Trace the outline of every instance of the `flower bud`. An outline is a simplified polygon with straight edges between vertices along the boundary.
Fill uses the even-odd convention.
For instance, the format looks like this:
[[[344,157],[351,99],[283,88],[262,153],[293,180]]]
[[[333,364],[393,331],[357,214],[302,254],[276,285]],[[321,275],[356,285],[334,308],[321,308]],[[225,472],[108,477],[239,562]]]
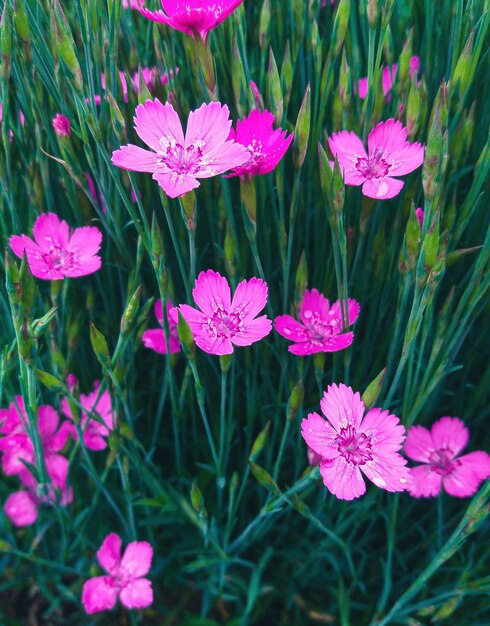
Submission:
[[[310,84],[308,84],[302,102],[298,115],[294,132],[293,155],[293,162],[296,169],[299,170],[302,166],[304,162],[308,145],[310,131],[311,115],[311,93]]]

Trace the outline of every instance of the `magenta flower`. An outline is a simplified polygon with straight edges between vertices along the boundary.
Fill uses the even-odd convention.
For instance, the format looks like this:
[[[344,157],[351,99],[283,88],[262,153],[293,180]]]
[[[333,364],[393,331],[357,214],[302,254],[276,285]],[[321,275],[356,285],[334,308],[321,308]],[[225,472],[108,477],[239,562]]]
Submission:
[[[408,174],[417,168],[423,163],[424,155],[424,147],[416,142],[411,144],[407,140],[407,132],[399,120],[390,119],[378,124],[370,133],[368,137],[368,155],[361,141],[355,133],[346,130],[333,134],[329,141],[330,151],[337,157],[340,167],[344,174],[344,181],[346,185],[362,186],[362,193],[366,196],[377,199],[389,199],[399,194],[404,184],[402,181],[391,177]]]
[[[163,313],[162,300],[160,298],[155,302],[154,309],[155,316],[160,324],[160,328],[154,329],[149,329],[144,332],[142,336],[142,340],[145,347],[149,348],[161,354],[165,354],[168,352],[163,327]],[[181,347],[177,329],[177,319],[170,312],[174,307],[168,299],[166,304],[167,318],[169,326],[169,353],[176,353],[181,351]]]
[[[61,114],[57,113],[53,119],[52,122],[53,127],[57,135],[60,136],[66,137],[70,136],[71,131],[70,128],[70,123],[69,119],[65,116]]]
[[[392,88],[395,81],[398,65],[394,63],[394,65],[383,68],[382,75],[382,85],[384,96],[388,95]],[[358,96],[362,99],[366,99],[368,88],[368,78],[364,77],[358,80]],[[415,74],[416,75],[420,67],[420,58],[417,56],[412,56],[409,63],[410,67],[410,75],[412,79]]]
[[[153,601],[153,592],[150,580],[144,577],[150,569],[153,555],[152,545],[144,541],[140,542],[136,541],[129,543],[122,557],[121,552],[122,541],[117,534],[111,533],[104,540],[97,553],[98,562],[108,575],[91,578],[84,583],[82,593],[82,600],[85,610],[88,614],[111,609],[115,606],[118,596],[123,606],[129,609],[139,609],[148,607]]]
[[[247,148],[249,155],[249,160],[241,166],[235,168],[227,177],[242,176],[248,175],[250,177],[271,172],[277,165],[287,150],[293,138],[293,134],[287,136],[287,132],[280,129],[273,130],[274,115],[268,111],[261,111],[257,109],[251,111],[248,117],[237,121],[236,132],[232,127],[229,137]]]
[[[4,504],[4,513],[16,527],[24,527],[34,524],[38,516],[38,508],[39,504],[37,496],[29,491],[21,490],[9,495]]]
[[[80,393],[80,404],[87,410],[82,412],[80,427],[83,433],[83,438],[86,448],[93,450],[102,450],[107,447],[107,443],[106,439],[115,427],[116,423],[116,415],[112,407],[111,398],[108,390],[100,391],[100,381],[95,381],[93,391],[86,395]],[[63,398],[61,404],[61,410],[64,415],[72,419],[70,408],[67,399]],[[75,428],[72,427],[72,432],[75,439],[78,439],[78,434]],[[97,416],[98,420],[93,418],[93,413]],[[92,416],[87,415],[88,412]]]
[[[430,431],[422,426],[413,426],[409,429],[405,444],[405,453],[407,457],[424,464],[409,469],[412,480],[407,488],[410,494],[415,497],[433,497],[439,495],[442,486],[448,494],[458,497],[467,497],[472,495],[477,491],[480,483],[490,477],[490,457],[485,451],[477,451],[461,456],[457,456],[466,446],[469,439],[469,432],[463,421],[456,417],[445,416],[434,422]]]
[[[209,31],[213,29],[228,17],[244,0],[161,0],[163,10],[153,11],[143,8],[139,8],[140,13],[148,19],[168,25],[177,30],[194,37],[196,33],[200,36],[202,40],[206,41]]]
[[[67,223],[53,213],[41,214],[37,219],[33,227],[34,241],[26,235],[12,235],[9,241],[13,252],[21,259],[25,250],[29,266],[34,276],[46,280],[59,280],[65,277],[78,277],[93,273],[101,268],[101,258],[95,254],[99,251],[102,238],[102,232],[97,227],[87,227],[75,228],[71,233]]]
[[[170,197],[180,196],[199,186],[198,178],[208,178],[245,163],[249,158],[249,153],[244,147],[228,139],[231,124],[228,107],[217,102],[203,105],[189,114],[185,138],[179,117],[170,103],[163,104],[156,98],[136,107],[135,128],[138,135],[153,151],[145,150],[135,145],[129,144],[113,152],[112,161],[116,166],[133,171],[153,173],[153,177]]]
[[[282,315],[275,318],[274,323],[275,330],[284,337],[294,342],[288,349],[291,353],[302,356],[323,352],[332,352],[344,349],[352,344],[354,337],[353,332],[342,333],[342,320],[340,302],[336,301],[332,306],[326,298],[315,289],[305,291],[300,313],[301,324],[290,315]],[[349,326],[355,322],[360,312],[360,306],[356,300],[348,299],[348,310]]]
[[[179,306],[178,308],[190,327],[197,345],[206,352],[217,355],[231,354],[234,346],[247,346],[263,338],[271,332],[271,322],[265,315],[255,318],[266,305],[268,290],[266,283],[257,277],[242,281],[237,287],[232,300],[228,281],[218,273],[212,270],[200,273],[195,283],[193,296],[199,310],[185,304]]]
[[[25,463],[35,465],[35,453],[34,446],[25,427],[29,423],[22,396],[17,396],[8,409],[2,409],[0,413],[0,435],[0,451],[2,455],[2,469],[5,475],[23,475],[27,471]],[[59,454],[72,432],[72,425],[65,420],[60,424],[59,415],[51,405],[40,405],[38,409],[38,429],[42,444],[46,467],[55,488],[63,489],[66,484],[66,478],[68,471],[68,460]]]
[[[156,66],[151,68],[145,67],[142,70],[143,78],[149,91],[152,92],[156,86],[158,79],[162,86],[168,85],[169,81],[173,79],[175,75],[179,73],[179,67],[175,67],[175,71],[171,69],[169,72],[159,76]],[[136,71],[132,76],[131,80],[135,93],[138,93],[139,87],[139,75]]]
[[[398,418],[379,408],[370,409],[363,418],[365,407],[358,392],[354,393],[350,386],[332,384],[325,392],[320,404],[325,420],[316,412],[310,413],[307,418],[302,420],[302,435],[309,447],[322,457],[320,471],[325,485],[329,491],[340,499],[351,500],[365,494],[366,487],[361,472],[365,474],[376,486],[391,492],[403,491],[408,483],[410,475],[404,458],[397,452],[403,443],[405,431]]]

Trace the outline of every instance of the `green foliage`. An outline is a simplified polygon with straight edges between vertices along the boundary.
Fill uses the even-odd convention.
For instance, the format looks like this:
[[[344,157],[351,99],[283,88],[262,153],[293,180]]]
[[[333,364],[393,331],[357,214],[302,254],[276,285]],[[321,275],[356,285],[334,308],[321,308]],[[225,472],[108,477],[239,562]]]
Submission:
[[[36,525],[18,530],[0,513],[0,624],[24,624],[29,607],[35,607],[41,623],[100,624],[122,623],[167,626],[354,624],[361,626],[443,623],[475,626],[489,624],[488,484],[470,502],[447,497],[423,502],[370,487],[366,496],[355,502],[340,502],[324,489],[317,469],[309,468],[299,425],[331,382],[344,382],[364,394],[365,402],[395,412],[405,425],[430,423],[442,415],[457,415],[469,423],[472,449],[488,449],[490,363],[487,339],[490,249],[487,175],[490,169],[488,54],[489,3],[485,0],[417,0],[322,3],[318,0],[247,0],[209,36],[208,46],[123,8],[119,1],[0,0],[0,97],[4,109],[0,135],[0,239],[6,251],[10,234],[29,233],[37,215],[51,210],[74,226],[95,224],[103,231],[102,270],[90,276],[50,283],[36,279],[10,251],[0,258],[5,287],[0,288],[0,407],[6,407],[18,393],[24,397],[36,452],[42,448],[35,425],[38,405],[49,403],[59,409],[64,395],[75,412],[80,409],[79,394],[64,383],[74,373],[84,394],[97,378],[109,392],[119,420],[105,451],[91,452],[79,442],[67,446],[74,500],[68,507],[42,507]],[[134,108],[149,95],[140,69],[148,65],[170,74],[168,85],[157,84],[152,97],[171,98],[181,117],[215,96],[228,105],[235,120],[255,107],[251,80],[281,128],[296,132],[293,146],[274,172],[251,182],[213,177],[185,199],[171,201],[148,175],[125,172],[111,165],[111,152],[127,142],[142,145],[133,128]],[[269,284],[268,316],[297,312],[305,287],[318,289],[332,300],[354,298],[362,304],[351,349],[308,359],[288,354],[287,343],[274,331],[263,341],[221,360],[198,349],[182,316],[178,326],[185,353],[161,356],[142,347],[142,330],[158,326],[151,309],[155,299],[190,304],[195,275],[209,267],[227,276],[234,288],[240,280],[261,275]],[[377,122],[392,116],[408,126],[411,139],[427,145],[425,165],[407,177],[401,194],[390,201],[372,201],[344,183],[338,164],[330,171],[326,136],[345,128],[365,137]],[[156,601],[144,614],[105,614],[89,622],[80,604],[81,584],[91,575],[96,551],[109,531],[129,540],[150,540],[156,551],[151,573]],[[380,89],[383,65],[400,64],[390,99]],[[57,111],[71,119],[71,137],[57,137],[51,124]],[[1,476],[0,500],[18,488],[15,479]],[[366,75],[371,87],[364,102],[357,95],[357,81]],[[419,79],[410,79],[410,55],[420,56]],[[426,211],[422,229],[418,230],[415,206]],[[128,103],[124,103],[120,70],[128,81]],[[35,475],[45,483],[47,471],[40,462]],[[133,74],[138,73],[139,97],[130,86]]]

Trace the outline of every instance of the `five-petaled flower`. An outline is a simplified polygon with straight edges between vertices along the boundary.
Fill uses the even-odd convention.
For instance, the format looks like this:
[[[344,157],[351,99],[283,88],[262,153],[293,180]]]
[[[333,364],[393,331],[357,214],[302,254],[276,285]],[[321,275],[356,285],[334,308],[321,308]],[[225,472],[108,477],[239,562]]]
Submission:
[[[85,610],[88,614],[113,609],[118,597],[123,605],[129,609],[139,609],[148,607],[153,601],[153,592],[150,580],[144,577],[150,570],[153,554],[152,546],[148,542],[142,541],[136,541],[129,543],[122,557],[121,553],[122,541],[117,534],[111,533],[104,540],[97,553],[98,562],[108,575],[91,578],[84,583],[82,593],[82,600]]]
[[[419,425],[411,427],[408,432],[405,444],[405,453],[407,457],[424,464],[409,469],[412,479],[407,489],[413,497],[433,497],[439,495],[442,486],[449,495],[460,497],[467,497],[473,495],[477,490],[481,482],[490,476],[490,457],[485,451],[477,451],[461,456],[457,456],[466,446],[469,439],[469,432],[463,421],[456,417],[445,416],[434,422],[430,431],[424,427]]]
[[[11,236],[9,241],[13,252],[21,259],[25,250],[28,263],[33,275],[39,278],[47,280],[58,280],[68,277],[78,277],[93,273],[101,268],[101,258],[97,255],[102,241],[102,232],[96,227],[85,227],[75,228],[71,233],[68,224],[53,213],[47,213],[39,216],[36,220],[33,227],[34,241],[25,234]]]
[[[144,332],[142,336],[142,340],[145,347],[149,348],[161,354],[166,354],[167,352],[174,353],[182,351],[177,329],[177,319],[169,312],[173,309],[175,311],[170,301],[167,300],[166,306],[169,329],[169,351],[167,348],[163,326],[164,322],[163,315],[162,299],[158,299],[155,303],[154,308],[154,313],[161,327],[153,329],[149,329]]]
[[[418,143],[408,143],[407,138],[407,131],[400,121],[390,119],[378,124],[370,133],[368,137],[368,154],[365,150],[361,140],[354,132],[345,130],[334,134],[329,138],[329,147],[333,154],[338,160],[340,168],[343,172],[345,185],[362,186],[362,193],[369,197],[377,199],[389,199],[399,194],[405,182],[392,177],[406,175],[422,165],[424,157],[424,147]]]
[[[267,110],[261,111],[256,109],[251,111],[248,117],[237,121],[236,132],[232,127],[229,137],[247,148],[250,157],[247,163],[233,169],[227,177],[248,175],[250,177],[257,175],[266,174],[273,170],[286,152],[293,138],[293,134],[287,136],[287,132],[280,128],[273,130],[274,115]]]
[[[261,279],[255,277],[239,283],[232,299],[228,282],[223,276],[212,270],[200,273],[193,288],[193,297],[200,311],[186,304],[179,305],[178,309],[189,325],[197,345],[206,352],[217,355],[231,354],[234,346],[247,346],[263,338],[270,333],[272,326],[271,322],[266,316],[256,317],[265,306],[267,301],[268,287]]]
[[[301,323],[289,315],[282,315],[275,318],[274,327],[279,334],[295,343],[287,348],[291,353],[302,356],[308,355],[320,352],[331,352],[344,349],[352,344],[354,337],[353,332],[342,332],[343,328],[340,302],[336,301],[331,307],[329,301],[315,289],[305,291],[300,312]],[[348,317],[348,325],[352,325],[356,320],[360,311],[360,307],[357,301],[349,298],[345,313]]]
[[[199,186],[198,178],[209,178],[241,165],[250,159],[249,151],[241,145],[228,139],[231,125],[228,107],[217,102],[202,105],[199,109],[190,112],[185,137],[179,117],[170,102],[163,104],[158,100],[149,100],[136,108],[135,127],[137,134],[153,151],[149,151],[132,144],[126,145],[115,151],[112,156],[112,162],[119,167],[133,171],[153,173],[153,177],[170,197],[180,196]]]
[[[379,408],[370,409],[363,417],[365,408],[359,393],[344,385],[332,384],[325,392],[320,404],[325,420],[316,412],[311,413],[301,422],[302,435],[309,447],[322,457],[320,471],[325,485],[329,491],[340,499],[351,500],[365,494],[366,487],[361,472],[365,474],[376,486],[391,492],[403,491],[407,486],[410,475],[405,460],[398,452],[404,440],[405,430],[397,417]]]
[[[153,11],[145,8],[137,7],[141,14],[148,19],[168,25],[173,28],[194,37],[196,33],[200,36],[202,40],[206,41],[209,31],[213,29],[223,21],[244,1],[242,0],[161,0],[163,10]]]

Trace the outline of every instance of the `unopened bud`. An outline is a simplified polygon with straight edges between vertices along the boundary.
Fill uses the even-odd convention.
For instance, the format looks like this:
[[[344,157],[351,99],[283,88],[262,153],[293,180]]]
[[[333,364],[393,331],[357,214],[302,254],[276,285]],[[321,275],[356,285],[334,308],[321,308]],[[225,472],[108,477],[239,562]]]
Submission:
[[[302,166],[304,162],[309,140],[311,117],[311,93],[310,84],[308,84],[305,92],[296,123],[294,134],[293,153],[293,162],[296,169],[299,170]]]

